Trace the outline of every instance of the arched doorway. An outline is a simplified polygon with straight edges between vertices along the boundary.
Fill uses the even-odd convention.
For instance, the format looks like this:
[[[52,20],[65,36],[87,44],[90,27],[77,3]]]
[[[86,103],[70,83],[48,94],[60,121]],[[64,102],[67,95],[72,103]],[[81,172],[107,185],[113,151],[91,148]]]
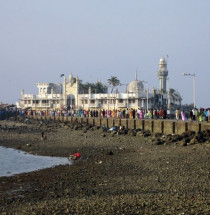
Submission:
[[[75,96],[71,94],[67,96],[67,109],[74,109],[75,107]]]

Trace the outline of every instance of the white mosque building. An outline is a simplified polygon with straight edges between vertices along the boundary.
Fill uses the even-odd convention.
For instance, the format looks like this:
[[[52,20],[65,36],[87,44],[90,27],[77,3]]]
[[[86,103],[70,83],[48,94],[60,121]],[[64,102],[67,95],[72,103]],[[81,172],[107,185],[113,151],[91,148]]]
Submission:
[[[157,108],[174,109],[181,106],[182,99],[179,93],[175,90],[171,89],[167,91],[167,79],[168,75],[167,64],[166,60],[162,57],[160,60],[159,65],[158,76],[160,85],[158,90],[153,88],[150,92],[148,88],[148,83],[138,80],[137,73],[135,77],[135,80],[131,81],[126,87],[126,91],[123,93],[118,92],[118,90],[112,93],[93,93],[90,87],[87,94],[81,93],[79,87],[79,77],[74,78],[72,73],[67,80],[64,76],[64,80],[62,84],[48,83],[37,83],[38,95],[30,94],[24,94],[24,90],[21,90],[21,98],[17,105],[18,107],[23,109],[28,108],[35,110],[47,110],[70,109],[72,108],[77,109],[120,109],[131,108],[136,109],[140,108],[145,109]],[[144,84],[146,84],[146,89],[144,85]]]

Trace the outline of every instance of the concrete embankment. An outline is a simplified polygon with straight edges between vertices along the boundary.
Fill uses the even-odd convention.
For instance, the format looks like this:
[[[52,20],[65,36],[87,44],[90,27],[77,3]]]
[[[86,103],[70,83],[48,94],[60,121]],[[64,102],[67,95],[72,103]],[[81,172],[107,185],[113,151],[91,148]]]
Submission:
[[[102,127],[104,124],[107,128],[111,128],[113,126],[123,126],[128,129],[139,129],[147,131],[149,131],[152,133],[173,134],[181,134],[186,131],[190,130],[191,131],[199,132],[200,131],[204,131],[208,129],[210,129],[210,123],[204,122],[177,121],[171,120],[159,120],[143,119],[145,120],[137,119],[130,119],[108,118],[95,118],[91,117],[87,118],[73,117],[61,117],[41,116],[32,116],[30,117],[34,119],[47,120],[51,120],[61,122],[72,122],[85,123],[88,125],[97,126]]]

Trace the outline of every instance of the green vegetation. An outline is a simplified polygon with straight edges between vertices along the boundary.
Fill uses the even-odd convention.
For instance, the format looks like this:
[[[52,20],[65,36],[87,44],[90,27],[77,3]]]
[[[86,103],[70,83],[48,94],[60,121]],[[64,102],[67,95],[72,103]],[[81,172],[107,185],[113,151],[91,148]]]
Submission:
[[[115,87],[120,85],[120,82],[118,78],[114,76],[111,76],[111,78],[107,80],[110,87],[112,87],[111,92],[112,93]]]
[[[99,81],[95,82],[97,83],[93,83],[85,82],[87,83],[82,83],[81,79],[79,82],[79,87],[80,91],[79,89],[80,93],[82,93],[87,94],[90,87],[92,89],[90,90],[94,93],[107,93],[107,86]]]

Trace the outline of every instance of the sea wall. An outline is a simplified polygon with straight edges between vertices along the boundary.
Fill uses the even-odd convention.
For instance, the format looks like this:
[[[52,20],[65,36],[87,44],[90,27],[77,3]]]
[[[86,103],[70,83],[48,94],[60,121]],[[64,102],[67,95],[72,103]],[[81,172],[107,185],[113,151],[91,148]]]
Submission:
[[[31,116],[31,118],[42,120],[53,120],[59,122],[65,122],[76,123],[74,122],[83,123],[89,125],[102,127],[104,124],[107,128],[111,128],[113,126],[123,126],[128,129],[139,129],[153,133],[172,134],[172,133],[177,134],[181,134],[186,131],[189,130],[197,132],[207,130],[205,129],[210,129],[210,123],[204,122],[187,122],[171,120],[159,120],[143,119],[145,120],[137,119],[130,119],[108,118],[97,118],[91,117],[87,118],[73,117],[58,117],[38,116]]]

